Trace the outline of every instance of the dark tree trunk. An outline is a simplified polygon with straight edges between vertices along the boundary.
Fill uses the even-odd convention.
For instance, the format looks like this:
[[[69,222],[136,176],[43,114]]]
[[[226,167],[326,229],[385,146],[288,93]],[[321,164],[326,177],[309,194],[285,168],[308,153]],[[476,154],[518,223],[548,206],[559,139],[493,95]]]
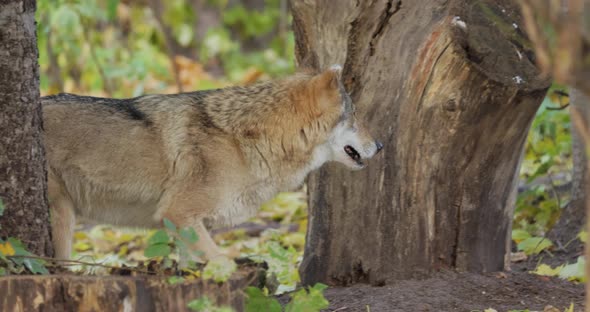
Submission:
[[[36,5],[34,0],[6,0],[0,2],[0,195],[6,207],[5,215],[0,218],[0,237],[14,236],[20,239],[29,247],[30,251],[40,255],[53,256],[49,226],[49,216],[46,192],[46,173],[44,151],[42,143],[42,115],[39,90],[38,53],[36,39],[35,13]]]
[[[530,124],[549,86],[549,81],[541,79],[522,31],[518,9],[510,0],[392,1],[314,1],[292,0],[291,4],[296,40],[296,56],[301,66],[325,68],[336,62],[344,65],[344,82],[365,122],[370,125],[374,137],[386,145],[380,156],[363,171],[351,172],[339,166],[327,166],[309,178],[310,217],[304,258],[300,271],[304,284],[320,281],[330,284],[347,284],[359,282],[382,284],[397,279],[424,275],[439,268],[484,272],[503,270],[506,265],[517,177],[522,151]]]

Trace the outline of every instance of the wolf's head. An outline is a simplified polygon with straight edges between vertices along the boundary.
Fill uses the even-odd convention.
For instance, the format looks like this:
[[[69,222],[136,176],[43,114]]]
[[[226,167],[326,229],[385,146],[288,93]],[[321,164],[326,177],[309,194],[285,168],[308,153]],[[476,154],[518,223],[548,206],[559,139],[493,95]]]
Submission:
[[[365,161],[373,157],[383,148],[383,144],[373,138],[360,120],[357,119],[356,114],[355,107],[341,80],[341,73],[342,69],[339,65],[335,65],[317,76],[317,80],[316,85],[322,90],[317,92],[317,94],[331,94],[331,96],[323,96],[324,105],[330,106],[336,109],[330,110],[337,114],[336,120],[332,124],[329,130],[328,138],[323,147],[327,150],[326,155],[327,161],[336,161],[341,163],[352,169],[357,170],[364,168],[366,164]]]

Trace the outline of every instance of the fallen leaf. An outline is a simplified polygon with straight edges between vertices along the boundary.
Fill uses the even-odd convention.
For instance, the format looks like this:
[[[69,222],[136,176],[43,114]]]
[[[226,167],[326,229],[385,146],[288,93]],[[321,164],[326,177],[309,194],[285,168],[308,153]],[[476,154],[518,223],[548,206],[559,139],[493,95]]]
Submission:
[[[557,276],[560,272],[564,266],[559,266],[555,268],[553,268],[550,266],[545,264],[541,264],[531,273],[543,276]]]
[[[519,262],[527,260],[528,257],[527,256],[524,252],[513,252],[515,253],[511,253],[510,257],[510,261],[513,262]]]
[[[0,243],[0,254],[4,255],[5,256],[11,256],[15,254],[15,251],[13,247],[10,243],[11,242],[5,242],[4,244]]]
[[[543,312],[561,312],[560,310],[550,305],[549,305],[544,308]]]

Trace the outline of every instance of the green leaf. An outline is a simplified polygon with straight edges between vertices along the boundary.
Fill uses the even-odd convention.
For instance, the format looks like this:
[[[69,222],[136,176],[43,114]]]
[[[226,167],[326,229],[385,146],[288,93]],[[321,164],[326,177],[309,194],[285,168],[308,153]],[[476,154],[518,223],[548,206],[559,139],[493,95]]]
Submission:
[[[512,240],[516,242],[516,243],[520,243],[520,242],[525,240],[531,237],[531,235],[526,231],[521,229],[517,229],[512,231]]]
[[[524,251],[526,255],[537,254],[546,249],[554,245],[549,239],[542,237],[531,237],[521,242],[517,245],[518,250]]]
[[[193,227],[188,227],[180,230],[180,236],[188,242],[192,244],[196,243],[198,241],[199,237],[196,233]]]
[[[150,237],[148,241],[148,245],[163,244],[167,244],[169,241],[169,236],[166,232],[165,230],[158,230]]]
[[[27,251],[25,247],[21,241],[13,237],[9,237],[7,240],[7,242],[11,244],[14,249],[14,255],[31,255],[31,253]]]
[[[179,276],[170,276],[167,280],[169,284],[176,284],[184,282],[186,280],[183,277]]]
[[[117,7],[119,3],[119,0],[108,0],[107,3],[107,16],[110,21],[114,21],[116,19],[117,15]]]
[[[173,222],[166,218],[164,218],[163,221],[164,226],[169,230],[175,232],[176,232],[177,229]]]
[[[564,266],[559,273],[559,277],[564,279],[585,281],[585,260],[583,256],[579,256],[576,263],[570,264]]]
[[[2,216],[5,210],[5,207],[1,198],[0,199],[0,216]]]
[[[144,251],[144,255],[149,258],[159,257],[160,256],[164,257],[170,255],[171,251],[171,249],[169,245],[165,244],[155,244],[147,247]]]
[[[35,259],[25,258],[23,262],[26,267],[34,274],[50,274],[45,266],[45,262],[41,260],[37,259]]]
[[[272,297],[268,297],[263,293],[261,289],[254,287],[249,286],[245,290],[247,296],[245,310],[247,312],[257,312],[261,311],[272,312],[281,312],[282,310],[281,306],[277,299]]]
[[[49,273],[45,266],[45,261],[38,259],[29,258],[23,257],[14,257],[10,259],[19,266],[24,266],[28,269],[34,274],[49,274]],[[14,251],[14,256],[34,256],[28,251],[27,251],[23,243],[19,240],[13,237],[9,237],[6,242],[6,243],[10,244]]]
[[[80,17],[78,13],[72,7],[68,5],[61,5],[51,16],[51,27],[55,30],[75,29],[79,29],[81,24],[80,21]]]
[[[323,291],[328,287],[323,284],[316,284],[307,291],[305,289],[301,289],[293,294],[290,303],[286,307],[285,312],[318,312],[329,307],[329,302],[324,298]]]

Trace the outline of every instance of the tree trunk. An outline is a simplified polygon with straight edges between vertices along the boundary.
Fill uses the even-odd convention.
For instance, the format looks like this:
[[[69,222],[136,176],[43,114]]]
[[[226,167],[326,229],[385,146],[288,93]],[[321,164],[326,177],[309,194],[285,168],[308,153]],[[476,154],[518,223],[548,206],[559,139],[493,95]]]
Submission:
[[[39,93],[38,53],[36,39],[35,13],[36,5],[34,0],[10,0],[0,2],[0,195],[6,208],[4,216],[0,217],[0,237],[12,236],[21,239],[28,247],[30,251],[40,255],[53,256],[49,226],[49,216],[46,192],[46,173],[44,151],[41,134],[42,126],[42,114]]]
[[[325,68],[334,63],[344,64],[344,83],[356,104],[361,118],[370,126],[374,137],[386,144],[381,154],[363,171],[352,172],[336,165],[326,166],[309,178],[310,217],[304,259],[300,269],[303,283],[349,284],[359,282],[382,284],[396,279],[421,276],[440,268],[485,272],[502,270],[506,265],[517,178],[522,152],[530,124],[549,86],[549,81],[541,79],[533,60],[534,56],[520,27],[520,15],[513,2],[508,0],[394,1],[319,1],[291,0],[296,44],[296,56],[301,66]]]

